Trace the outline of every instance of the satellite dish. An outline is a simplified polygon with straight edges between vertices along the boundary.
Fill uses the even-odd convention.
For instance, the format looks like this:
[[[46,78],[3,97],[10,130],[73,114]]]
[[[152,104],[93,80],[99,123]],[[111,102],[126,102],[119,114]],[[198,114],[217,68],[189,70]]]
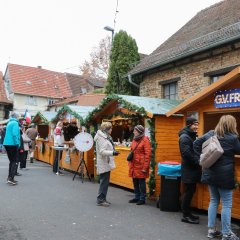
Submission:
[[[85,152],[91,149],[93,145],[93,140],[92,136],[88,133],[84,132],[82,132],[78,134],[74,137],[73,141],[76,148],[81,152]]]

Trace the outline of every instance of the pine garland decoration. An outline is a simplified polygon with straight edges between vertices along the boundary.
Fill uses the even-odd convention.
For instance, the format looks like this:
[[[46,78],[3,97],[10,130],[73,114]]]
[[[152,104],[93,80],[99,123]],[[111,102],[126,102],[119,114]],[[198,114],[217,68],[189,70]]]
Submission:
[[[148,185],[149,187],[149,196],[153,196],[155,192],[156,185],[155,172],[156,161],[155,160],[155,152],[157,145],[155,139],[155,119],[153,118],[147,120],[150,127],[150,137],[152,152],[150,163],[150,173]]]

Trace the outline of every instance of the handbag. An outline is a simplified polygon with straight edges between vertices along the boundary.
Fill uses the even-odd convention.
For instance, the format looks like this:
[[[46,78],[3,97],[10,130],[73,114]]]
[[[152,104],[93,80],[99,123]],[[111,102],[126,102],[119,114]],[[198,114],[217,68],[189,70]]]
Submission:
[[[224,151],[221,146],[216,135],[212,136],[203,143],[202,148],[202,152],[200,156],[200,163],[199,163],[204,169],[207,168],[211,167],[222,155],[224,152]]]
[[[128,154],[127,159],[127,161],[132,161],[134,154],[134,152],[132,151]]]
[[[139,141],[139,142],[133,150],[131,151],[130,152],[127,157],[127,161],[132,161],[133,160],[134,152],[138,146],[141,142],[143,140]]]

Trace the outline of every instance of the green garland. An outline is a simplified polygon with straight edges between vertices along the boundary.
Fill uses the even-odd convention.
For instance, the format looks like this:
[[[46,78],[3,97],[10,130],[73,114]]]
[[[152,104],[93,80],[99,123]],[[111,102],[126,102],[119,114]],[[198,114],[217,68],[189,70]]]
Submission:
[[[93,117],[105,107],[109,102],[113,101],[117,101],[121,106],[121,107],[129,110],[135,112],[143,117],[146,117],[147,115],[147,113],[143,107],[139,107],[135,105],[128,102],[121,97],[115,94],[111,94],[111,95],[106,96],[102,101],[100,105],[91,112],[89,113],[87,117],[86,117],[84,122],[87,124],[91,124],[90,123],[93,119]],[[133,115],[128,115],[131,116]]]
[[[61,115],[65,114],[65,112],[68,112],[69,113],[77,119],[79,120],[81,125],[84,126],[84,121],[82,117],[74,111],[73,111],[66,105],[64,105],[58,112],[56,116],[51,120],[51,122],[55,122],[58,121]]]
[[[148,185],[149,187],[149,196],[153,196],[155,192],[156,185],[155,174],[155,168],[156,164],[155,157],[155,152],[157,145],[155,139],[155,119],[153,118],[147,120],[150,127],[149,129],[150,131],[150,137],[152,152],[150,163],[150,173]]]

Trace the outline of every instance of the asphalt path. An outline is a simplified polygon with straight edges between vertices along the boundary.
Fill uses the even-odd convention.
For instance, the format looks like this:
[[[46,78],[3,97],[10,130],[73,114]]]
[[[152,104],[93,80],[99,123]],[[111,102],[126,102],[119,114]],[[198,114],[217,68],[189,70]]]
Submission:
[[[71,240],[75,239],[80,240],[109,240],[124,240],[128,239],[135,240],[199,240],[206,239],[207,225],[207,217],[206,212],[200,212],[200,225],[195,225],[187,224],[181,222],[181,212],[163,212],[158,209],[155,202],[148,200],[146,205],[138,206],[134,204],[129,204],[127,201],[133,197],[133,193],[110,185],[108,196],[108,200],[112,203],[110,207],[102,207],[96,206],[96,197],[98,189],[98,184],[90,182],[86,179],[83,184],[78,176],[72,181],[73,174],[65,171],[65,176],[58,176],[52,173],[52,169],[50,165],[36,161],[32,164],[27,162],[28,171],[19,171],[23,175],[16,178],[19,182],[17,186],[11,186],[6,183],[8,168],[8,161],[6,155],[0,155],[0,240]],[[234,225],[234,229],[238,230],[238,225]]]

